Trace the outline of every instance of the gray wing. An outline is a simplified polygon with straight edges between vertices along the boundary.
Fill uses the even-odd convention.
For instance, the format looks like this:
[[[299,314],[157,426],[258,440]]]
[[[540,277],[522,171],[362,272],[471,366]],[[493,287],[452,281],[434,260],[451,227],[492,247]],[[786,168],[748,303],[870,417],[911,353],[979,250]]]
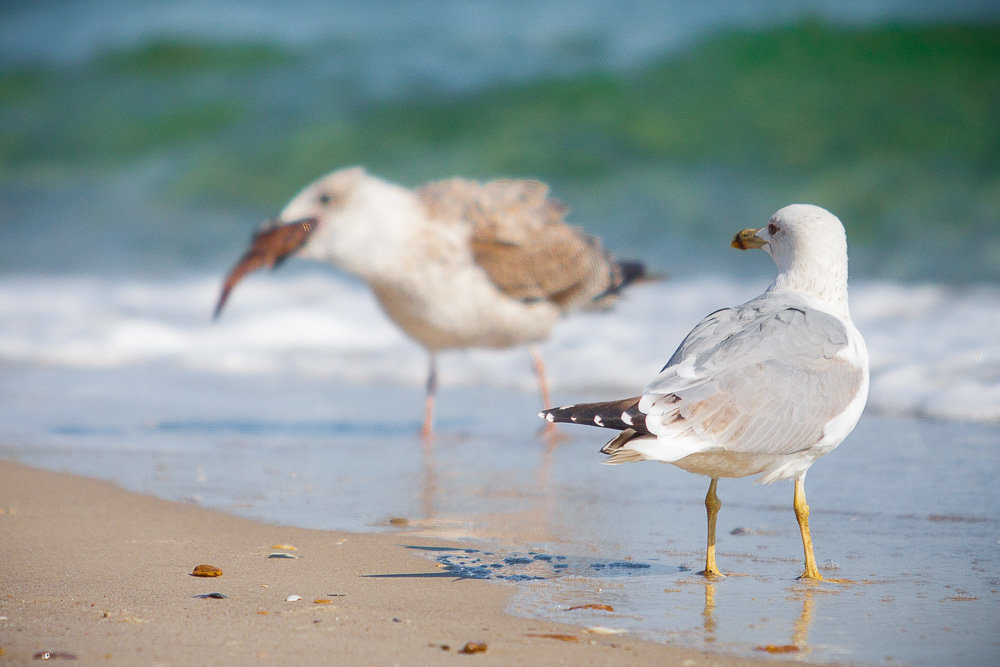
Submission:
[[[529,302],[546,300],[567,311],[580,307],[618,287],[624,280],[620,267],[601,246],[598,240],[563,222],[567,208],[548,196],[548,187],[541,182],[528,180],[497,180],[483,184],[462,179],[452,179],[426,185],[417,192],[433,217],[464,221],[471,226],[471,246],[474,260],[487,274],[497,288],[512,298]]]
[[[862,384],[863,370],[836,355],[849,342],[846,326],[834,316],[810,307],[802,298],[790,293],[767,293],[743,305],[713,313],[692,330],[658,376],[646,387],[639,409],[647,414],[646,425],[653,434],[668,436],[693,435],[727,451],[779,454],[788,454],[808,448],[822,438],[825,425],[848,406]]]

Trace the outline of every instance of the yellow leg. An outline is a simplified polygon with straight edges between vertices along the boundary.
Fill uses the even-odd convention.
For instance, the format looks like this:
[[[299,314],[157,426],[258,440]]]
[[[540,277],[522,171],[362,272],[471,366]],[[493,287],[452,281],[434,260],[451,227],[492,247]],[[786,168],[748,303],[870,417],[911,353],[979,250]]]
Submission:
[[[809,511],[804,490],[804,484],[802,479],[796,479],[794,483],[794,496],[793,507],[800,528],[805,558],[805,569],[798,579],[815,580],[824,580],[819,572],[816,564],[808,521]]]
[[[722,504],[717,495],[716,491],[718,479],[712,477],[705,501],[707,516],[708,534],[706,556],[706,565],[704,570],[698,573],[708,577],[725,577],[718,568],[716,562],[716,524],[717,516]]]

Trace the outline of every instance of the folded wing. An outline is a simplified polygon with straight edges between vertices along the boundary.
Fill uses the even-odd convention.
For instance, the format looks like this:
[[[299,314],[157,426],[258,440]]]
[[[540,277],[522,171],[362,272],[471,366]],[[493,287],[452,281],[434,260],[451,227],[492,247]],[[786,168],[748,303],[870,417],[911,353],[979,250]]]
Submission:
[[[700,451],[719,450],[766,454],[789,454],[806,449],[822,439],[824,427],[854,399],[863,382],[863,368],[838,354],[847,345],[848,335],[845,325],[832,315],[810,307],[804,299],[785,293],[778,299],[769,292],[741,306],[712,313],[690,333],[658,376],[647,386],[638,407],[646,416],[646,427],[668,447],[670,439],[699,440],[703,445]]]

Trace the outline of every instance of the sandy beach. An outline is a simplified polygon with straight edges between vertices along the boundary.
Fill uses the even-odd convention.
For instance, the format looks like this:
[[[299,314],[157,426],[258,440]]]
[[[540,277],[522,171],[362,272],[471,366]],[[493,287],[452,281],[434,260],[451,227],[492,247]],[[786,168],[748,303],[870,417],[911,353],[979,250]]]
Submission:
[[[355,534],[266,525],[192,505],[165,501],[126,491],[110,483],[0,461],[0,554],[3,572],[0,588],[0,664],[25,664],[41,653],[86,664],[242,664],[258,661],[280,661],[286,664],[440,664],[450,661],[475,661],[481,664],[652,664],[717,665],[756,664],[752,661],[675,648],[622,635],[591,634],[579,627],[514,617],[503,613],[512,585],[475,580],[457,580],[411,547],[449,547],[450,543],[384,534]],[[190,575],[199,564],[212,564],[224,572],[217,578],[201,578]],[[485,644],[486,651],[472,654],[460,652],[470,642]],[[300,558],[268,558],[281,551]],[[211,593],[223,593],[224,599],[197,597]]]

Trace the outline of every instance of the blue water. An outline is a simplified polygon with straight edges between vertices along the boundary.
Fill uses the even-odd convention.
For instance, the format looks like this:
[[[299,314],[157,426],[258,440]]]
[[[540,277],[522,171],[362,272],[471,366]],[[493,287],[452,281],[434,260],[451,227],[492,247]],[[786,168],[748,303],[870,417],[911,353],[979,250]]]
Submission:
[[[0,457],[112,480],[134,490],[276,522],[331,529],[387,530],[390,516],[408,519],[402,532],[470,540],[469,551],[428,553],[458,574],[522,581],[512,612],[617,628],[661,641],[750,655],[768,644],[796,646],[786,657],[831,662],[932,664],[997,662],[999,496],[995,489],[1000,435],[1000,251],[995,178],[1000,171],[999,9],[991,2],[758,2],[711,8],[703,3],[462,3],[377,1],[373,3],[139,2],[116,5],[88,1],[4,6],[0,16]],[[727,239],[790,201],[814,201],[840,213],[848,228],[852,262],[851,308],[872,357],[871,399],[856,433],[809,473],[809,496],[818,555],[830,574],[865,583],[814,588],[793,583],[801,557],[788,486],[732,481],[721,486],[720,566],[739,575],[711,585],[692,575],[702,555],[704,479],[656,464],[601,467],[601,434],[580,428],[553,449],[537,438],[535,383],[524,351],[455,353],[440,360],[439,437],[430,451],[417,440],[426,357],[386,321],[364,286],[329,269],[292,261],[278,273],[248,278],[215,324],[209,319],[221,277],[242,250],[251,231],[309,179],[352,162],[408,185],[452,175],[542,177],[572,210],[571,221],[601,235],[619,256],[640,258],[672,278],[633,289],[612,313],[576,314],[543,347],[558,403],[635,394],[662,365],[684,334],[706,313],[760,293],[773,269],[767,258],[730,251]],[[584,603],[611,604],[615,612],[567,611]]]

